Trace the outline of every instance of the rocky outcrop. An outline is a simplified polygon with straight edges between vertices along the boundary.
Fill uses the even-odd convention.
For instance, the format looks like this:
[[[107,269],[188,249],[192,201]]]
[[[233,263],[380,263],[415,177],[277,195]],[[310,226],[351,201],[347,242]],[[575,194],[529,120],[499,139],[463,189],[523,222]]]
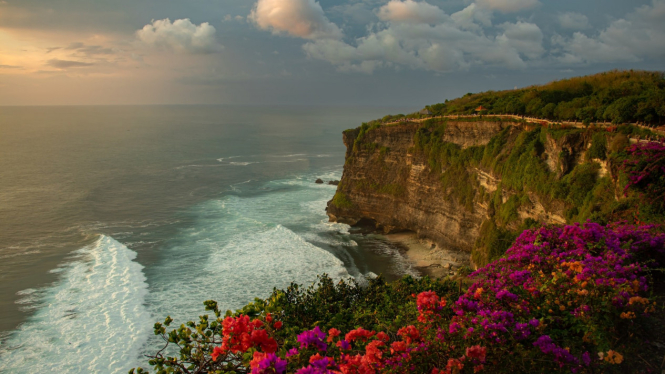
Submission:
[[[353,224],[370,222],[383,232],[411,231],[443,248],[467,252],[473,249],[483,222],[493,215],[487,198],[477,197],[496,191],[501,179],[490,171],[476,167],[468,171],[476,181],[475,188],[483,193],[476,193],[472,206],[463,206],[446,191],[441,180],[441,170],[433,170],[426,155],[418,151],[414,139],[418,131],[424,131],[422,124],[409,122],[369,129],[355,129],[344,131],[343,140],[347,148],[344,172],[335,196],[328,204],[327,213],[331,221]],[[462,148],[485,145],[500,132],[509,126],[509,137],[514,140],[521,132],[528,130],[524,125],[498,122],[460,122],[448,121],[441,140],[458,145]],[[541,156],[553,172],[562,175],[569,171],[583,156],[587,140],[578,134],[556,139],[548,135]],[[519,218],[533,218],[543,222],[564,223],[562,208],[551,202],[541,202],[535,194],[529,194],[530,203],[519,208]],[[505,202],[510,196],[510,191],[504,191],[501,199]]]

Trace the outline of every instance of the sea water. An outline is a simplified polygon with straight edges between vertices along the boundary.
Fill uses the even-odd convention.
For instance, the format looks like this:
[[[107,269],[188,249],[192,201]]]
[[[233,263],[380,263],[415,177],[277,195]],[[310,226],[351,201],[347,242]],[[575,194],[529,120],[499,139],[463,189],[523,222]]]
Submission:
[[[318,177],[326,181],[340,179],[345,158],[340,132],[370,119],[400,111],[393,108],[275,108],[177,107],[49,107],[0,109],[0,331],[0,372],[118,373],[138,365],[147,366],[144,354],[155,353],[160,342],[152,335],[152,325],[170,314],[178,324],[206,313],[202,301],[216,299],[222,309],[238,309],[256,297],[267,297],[274,288],[285,288],[292,282],[309,285],[323,272],[336,279],[353,278],[360,282],[381,272],[389,279],[416,273],[394,248],[379,239],[350,232],[347,225],[327,222],[326,203],[335,194],[335,185],[313,183]]]

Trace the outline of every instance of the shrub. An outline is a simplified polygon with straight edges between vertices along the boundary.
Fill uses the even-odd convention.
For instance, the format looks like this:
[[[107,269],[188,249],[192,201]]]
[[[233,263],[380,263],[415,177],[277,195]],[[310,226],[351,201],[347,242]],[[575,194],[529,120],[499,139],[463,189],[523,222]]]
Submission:
[[[592,140],[591,146],[587,152],[587,159],[591,160],[592,159],[596,159],[605,160],[606,158],[607,148],[606,144],[607,142],[605,134],[601,133],[602,132],[598,132],[593,135]]]
[[[544,227],[523,232],[504,257],[472,274],[476,282],[459,297],[454,282],[407,278],[390,285],[377,278],[364,288],[352,281],[335,284],[328,277],[321,278],[318,286],[304,292],[294,285],[283,291],[274,291],[270,298],[256,301],[234,314],[228,311],[224,318],[215,301],[206,301],[206,309],[214,312],[215,317],[201,316],[198,323],[191,322],[167,332],[171,319],[155,324],[155,334],[164,338],[167,346],[152,356],[149,362],[158,373],[345,373],[475,373],[484,371],[494,373],[571,372],[628,372],[643,367],[636,354],[644,349],[639,335],[646,333],[644,323],[655,310],[655,303],[647,297],[649,271],[665,257],[665,236],[653,226],[600,225],[590,224],[561,227]],[[178,345],[178,356],[167,356],[168,345]]]
[[[643,196],[642,206],[650,206],[650,210],[654,213],[661,214],[665,214],[665,145],[652,142],[647,143],[638,143],[630,147],[627,151],[630,157],[623,162],[622,166],[622,170],[627,174],[629,182],[624,189],[624,194],[628,195],[629,190],[635,190]]]
[[[343,192],[337,191],[332,200],[332,204],[339,208],[345,208],[349,209],[353,207],[353,203],[349,200]]]

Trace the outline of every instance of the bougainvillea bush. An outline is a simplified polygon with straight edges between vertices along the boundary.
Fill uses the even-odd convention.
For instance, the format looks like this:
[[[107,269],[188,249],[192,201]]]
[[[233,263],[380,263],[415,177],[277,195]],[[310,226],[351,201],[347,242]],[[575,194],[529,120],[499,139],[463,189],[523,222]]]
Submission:
[[[294,286],[284,291],[276,291],[266,300],[258,300],[240,311],[223,316],[214,301],[206,301],[207,308],[215,313],[214,317],[202,316],[198,323],[191,322],[167,332],[171,319],[155,324],[155,333],[177,348],[171,358],[164,349],[152,356],[149,362],[157,373],[339,373],[350,374],[395,373],[492,373],[573,372],[580,373],[648,371],[637,357],[643,343],[639,337],[647,329],[657,306],[650,294],[650,284],[665,256],[665,234],[656,226],[586,224],[562,227],[544,227],[523,232],[504,257],[471,274],[474,283],[461,295],[455,281],[408,278],[389,284],[379,279],[362,288],[352,281],[335,284],[327,277],[321,278],[319,286],[303,291]]]

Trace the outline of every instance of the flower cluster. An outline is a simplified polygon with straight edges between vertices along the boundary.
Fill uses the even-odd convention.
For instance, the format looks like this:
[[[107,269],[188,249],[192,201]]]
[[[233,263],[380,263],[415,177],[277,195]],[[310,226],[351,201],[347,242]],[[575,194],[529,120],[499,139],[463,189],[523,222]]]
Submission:
[[[233,353],[244,352],[253,347],[260,348],[263,352],[274,353],[278,347],[276,340],[270,336],[266,330],[262,329],[264,322],[258,319],[250,320],[249,316],[244,315],[236,318],[230,317],[225,318],[222,323],[223,327],[223,342],[221,347],[216,347],[213,353],[213,361],[218,355],[229,351]]]
[[[504,257],[470,275],[476,280],[454,303],[432,291],[419,292],[404,302],[404,313],[410,317],[393,326],[374,324],[374,330],[357,327],[349,330],[333,327],[324,332],[319,325],[304,331],[286,329],[268,313],[253,319],[247,315],[219,318],[210,325],[221,324],[220,345],[209,348],[211,359],[202,361],[206,372],[225,371],[258,374],[334,374],[422,373],[443,374],[490,372],[603,372],[605,367],[621,365],[627,354],[609,332],[622,323],[630,328],[635,320],[654,312],[654,302],[644,296],[648,287],[645,271],[665,259],[665,235],[652,226],[602,225],[589,223],[562,227],[544,227],[523,232]],[[183,331],[181,339],[190,339]],[[166,362],[176,366],[176,361]]]

